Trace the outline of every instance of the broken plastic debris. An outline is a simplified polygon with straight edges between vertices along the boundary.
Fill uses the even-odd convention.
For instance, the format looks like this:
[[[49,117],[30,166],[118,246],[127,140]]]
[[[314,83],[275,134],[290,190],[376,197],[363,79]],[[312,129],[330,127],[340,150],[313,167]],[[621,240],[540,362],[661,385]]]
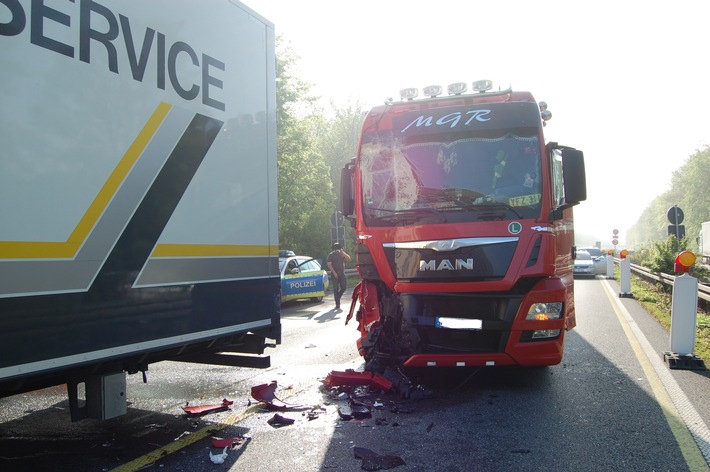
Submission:
[[[363,403],[355,400],[351,400],[350,404],[350,408],[352,412],[353,418],[360,419],[369,418],[372,416],[370,407]]]
[[[320,406],[314,406],[307,412],[306,416],[309,421],[319,418],[320,412],[325,412],[326,410],[324,407]]]
[[[392,382],[383,376],[369,372],[357,372],[353,370],[348,370],[344,371],[331,371],[323,381],[323,383],[332,386],[368,386],[385,391],[389,391],[392,387]]]
[[[218,448],[232,447],[232,446],[240,444],[244,439],[240,437],[222,438],[218,438],[212,437],[212,446]]]
[[[158,423],[153,423],[151,424],[145,425],[144,428],[149,429],[168,429],[167,427],[167,423],[157,424]]]
[[[224,398],[221,404],[216,404],[196,406],[191,407],[187,406],[181,408],[189,415],[199,415],[221,411],[227,410],[231,409],[228,407],[234,403]]]
[[[227,451],[228,447],[224,447],[222,453],[217,454],[213,454],[210,450],[209,452],[210,460],[215,464],[223,464],[227,457]]]
[[[372,414],[370,409],[365,403],[359,402],[355,400],[351,400],[348,405],[342,405],[338,407],[338,413],[341,419],[348,421],[352,419],[360,419],[371,418]]]
[[[353,449],[354,456],[359,459],[362,459],[362,463],[361,467],[363,470],[374,471],[382,469],[390,469],[402,465],[407,465],[402,458],[398,456],[385,455],[381,455],[373,451],[366,448],[355,446]]]
[[[277,381],[272,381],[271,383],[258,385],[251,388],[251,394],[253,398],[260,402],[268,404],[270,408],[279,409],[285,409],[290,407],[275,396],[275,392],[277,385]]]
[[[352,411],[349,405],[342,405],[338,407],[338,413],[340,418],[346,421],[353,419],[353,416]]]
[[[267,421],[268,424],[276,428],[293,424],[295,421],[294,419],[288,418],[276,413],[272,418]]]

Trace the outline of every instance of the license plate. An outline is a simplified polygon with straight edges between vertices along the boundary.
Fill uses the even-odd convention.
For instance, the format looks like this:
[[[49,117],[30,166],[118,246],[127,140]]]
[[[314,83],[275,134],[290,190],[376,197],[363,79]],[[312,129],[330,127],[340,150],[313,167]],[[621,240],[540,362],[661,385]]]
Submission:
[[[467,319],[447,317],[436,317],[436,327],[443,328],[453,329],[482,330],[482,320],[478,319]]]
[[[514,206],[524,206],[538,204],[541,198],[541,194],[533,194],[529,195],[525,195],[516,197],[509,198],[509,205]]]

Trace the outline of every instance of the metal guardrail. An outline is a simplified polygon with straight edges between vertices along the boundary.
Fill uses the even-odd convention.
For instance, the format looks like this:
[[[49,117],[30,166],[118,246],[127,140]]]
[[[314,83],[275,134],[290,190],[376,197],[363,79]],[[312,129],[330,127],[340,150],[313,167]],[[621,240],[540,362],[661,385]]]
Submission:
[[[631,271],[644,279],[659,282],[672,288],[674,281],[676,277],[668,274],[660,273],[654,273],[649,269],[639,265],[634,264],[630,264]],[[698,306],[706,310],[710,310],[710,286],[701,284],[698,284]],[[615,259],[615,263],[619,263],[620,259]]]

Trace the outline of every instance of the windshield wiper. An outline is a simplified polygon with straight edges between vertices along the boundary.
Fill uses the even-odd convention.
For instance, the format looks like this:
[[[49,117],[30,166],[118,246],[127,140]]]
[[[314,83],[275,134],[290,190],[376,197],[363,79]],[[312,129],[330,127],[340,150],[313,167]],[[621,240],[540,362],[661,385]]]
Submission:
[[[488,208],[492,207],[495,208],[501,208],[511,212],[521,219],[523,218],[523,215],[511,205],[507,203],[493,200],[487,200],[479,203],[477,205]]]
[[[438,209],[430,207],[417,207],[413,208],[396,210],[392,209],[374,207],[366,209],[369,212],[375,212],[379,211],[389,213],[389,215],[383,216],[376,216],[370,213],[370,217],[383,221],[393,222],[403,224],[411,222],[419,222],[429,216],[437,216],[443,223],[447,222],[446,217],[438,211]]]
[[[422,187],[419,191],[419,200],[428,203],[441,202],[452,203],[457,206],[445,207],[439,207],[438,210],[459,209],[472,210],[476,210],[473,200],[478,197],[483,196],[483,194],[467,189],[450,188],[442,189],[430,187]]]

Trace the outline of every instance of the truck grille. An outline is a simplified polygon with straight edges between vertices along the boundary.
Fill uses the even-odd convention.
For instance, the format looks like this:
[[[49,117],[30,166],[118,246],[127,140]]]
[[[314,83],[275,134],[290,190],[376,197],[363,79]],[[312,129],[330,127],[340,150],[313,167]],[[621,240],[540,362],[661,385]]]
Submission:
[[[416,329],[422,343],[421,348],[423,353],[483,353],[504,352],[515,317],[522,300],[522,295],[451,294],[447,294],[425,295],[401,294],[404,323]],[[437,317],[444,317],[482,321],[482,330],[464,329],[451,329],[437,327]]]

